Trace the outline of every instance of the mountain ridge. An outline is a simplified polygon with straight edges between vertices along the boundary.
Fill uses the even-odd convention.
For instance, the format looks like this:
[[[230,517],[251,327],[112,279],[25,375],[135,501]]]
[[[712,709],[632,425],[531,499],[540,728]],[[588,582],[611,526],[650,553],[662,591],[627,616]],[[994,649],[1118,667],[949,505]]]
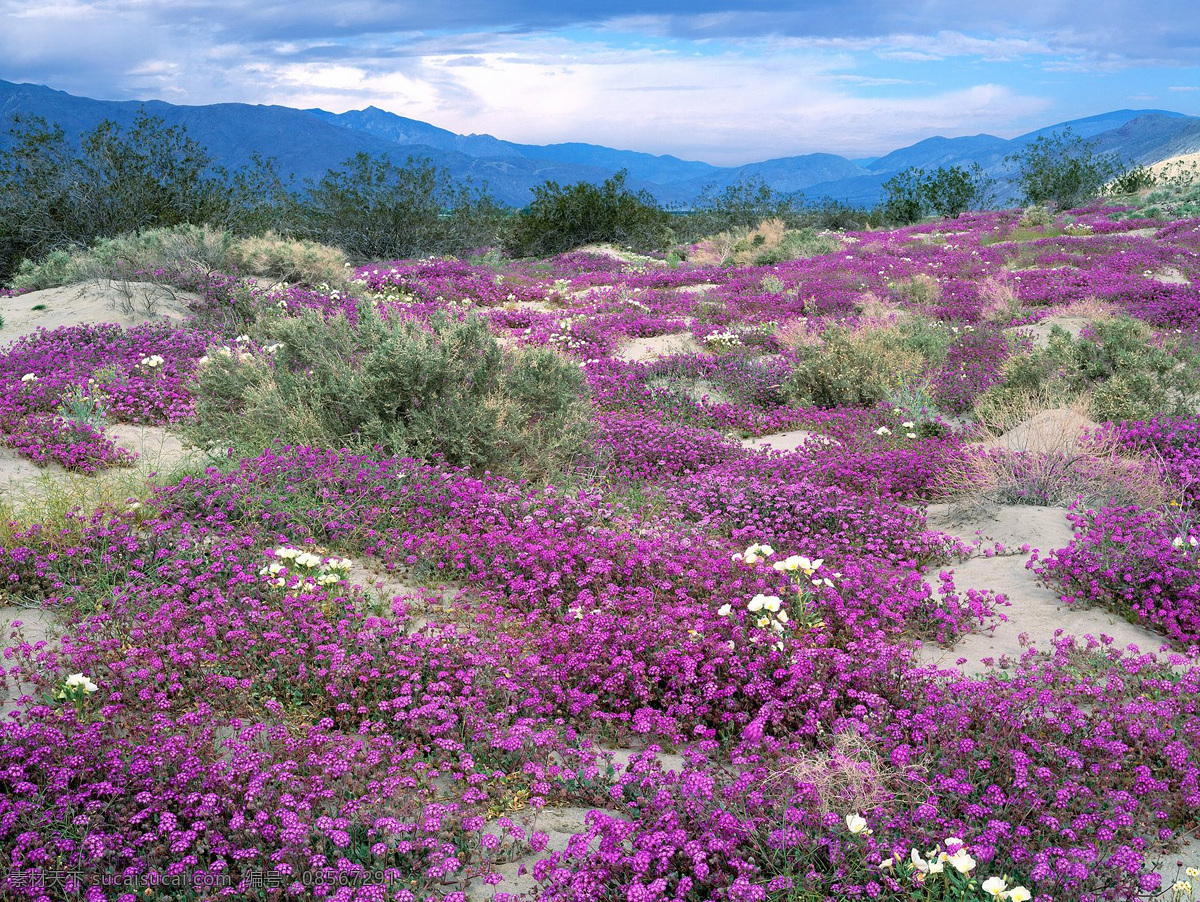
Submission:
[[[36,115],[61,125],[72,141],[106,118],[127,127],[140,108],[172,125],[185,127],[190,137],[206,147],[215,162],[233,171],[243,167],[257,154],[275,159],[281,172],[302,180],[316,179],[360,151],[402,162],[410,156],[427,158],[457,179],[485,183],[498,200],[518,206],[528,202],[533,188],[546,182],[601,181],[621,169],[627,170],[629,186],[648,191],[664,204],[687,207],[707,188],[719,192],[747,179],[760,179],[776,191],[866,206],[879,202],[886,180],[904,168],[978,164],[998,180],[1001,201],[1011,200],[1015,190],[1007,158],[1037,138],[1067,129],[1094,143],[1098,152],[1114,154],[1133,164],[1147,164],[1176,155],[1200,151],[1200,118],[1165,110],[1118,110],[1046,126],[1008,140],[991,134],[955,137],[934,136],[881,155],[855,161],[832,153],[809,153],[729,166],[579,142],[538,145],[520,144],[485,134],[460,135],[446,129],[370,106],[345,113],[271,105],[230,103],[188,106],[160,101],[107,101],[80,97],[42,85],[20,84],[0,80],[0,121],[8,122],[13,114]],[[8,144],[7,128],[0,131],[0,148]]]

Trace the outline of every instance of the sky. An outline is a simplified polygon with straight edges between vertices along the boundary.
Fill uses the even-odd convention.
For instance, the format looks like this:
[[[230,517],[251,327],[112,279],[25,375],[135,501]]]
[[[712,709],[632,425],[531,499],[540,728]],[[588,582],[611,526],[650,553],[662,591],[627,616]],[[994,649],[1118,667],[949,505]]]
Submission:
[[[728,165],[820,151],[858,158],[882,154],[933,135],[1017,135],[1058,122],[1120,109],[1164,109],[1200,116],[1200,20],[1196,0],[838,0],[787,3],[719,0],[584,3],[577,0],[396,0],[0,0],[0,80],[43,84],[73,94],[107,100],[163,100],[184,105],[236,102],[344,111],[373,106],[464,134],[478,133],[529,144],[578,141]]]

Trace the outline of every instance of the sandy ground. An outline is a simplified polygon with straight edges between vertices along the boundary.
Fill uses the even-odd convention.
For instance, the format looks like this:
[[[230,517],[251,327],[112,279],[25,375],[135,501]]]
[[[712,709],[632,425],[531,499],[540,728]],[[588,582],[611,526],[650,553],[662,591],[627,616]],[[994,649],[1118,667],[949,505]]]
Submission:
[[[1200,178],[1200,152],[1196,152],[1172,157],[1153,164],[1149,167],[1153,175],[1162,178],[1172,178],[1181,175],[1190,175],[1193,182]]]
[[[694,353],[704,351],[689,331],[634,339],[620,349],[612,356],[616,359],[631,362],[645,362],[677,354]]]
[[[163,427],[116,424],[106,428],[105,432],[114,443],[137,454],[137,460],[132,468],[114,468],[90,477],[71,473],[54,462],[41,468],[8,448],[0,447],[0,498],[7,500],[44,495],[56,485],[65,486],[76,480],[121,482],[134,477],[145,483],[158,474],[164,474],[179,466],[200,464],[206,459],[201,452],[185,445],[178,435]]]
[[[1040,584],[1034,572],[1025,567],[1032,554],[1020,552],[992,557],[975,557],[953,568],[957,591],[989,589],[1006,596],[1010,606],[998,608],[1008,620],[999,624],[991,635],[973,633],[961,639],[951,650],[924,644],[919,653],[919,661],[944,667],[960,667],[966,674],[981,674],[989,671],[988,660],[999,662],[1002,657],[1015,661],[1030,647],[1050,652],[1057,631],[1076,636],[1112,637],[1117,648],[1136,646],[1141,653],[1158,652],[1165,642],[1163,637],[1099,608],[1068,607],[1060,602],[1057,592]],[[932,505],[929,510],[929,526],[970,543],[981,539],[985,548],[998,541],[1013,552],[1026,544],[1044,554],[1068,546],[1073,534],[1064,508],[1017,505],[1000,507],[991,515],[960,519],[948,505]],[[938,586],[937,570],[925,575],[931,586]]]
[[[1078,338],[1082,330],[1093,321],[1085,317],[1071,316],[1050,316],[1036,323],[1005,330],[1009,332],[1027,335],[1032,339],[1035,347],[1044,348],[1048,346],[1050,333],[1054,326],[1058,326],[1068,332],[1072,338]]]
[[[22,336],[31,334],[42,328],[49,330],[61,327],[95,323],[114,323],[127,328],[149,321],[163,318],[182,320],[187,303],[200,300],[198,295],[143,283],[126,283],[130,293],[127,298],[116,283],[88,283],[80,285],[41,290],[9,298],[0,298],[0,315],[3,319],[3,326],[0,330],[0,347],[7,346]]]
[[[1043,411],[996,437],[973,445],[987,449],[1001,449],[1020,452],[1051,453],[1073,450],[1085,432],[1099,428],[1098,424],[1070,408],[1057,408]]]
[[[1150,278],[1165,284],[1187,285],[1190,284],[1188,279],[1179,269],[1172,267],[1167,267],[1160,271],[1151,275]]]
[[[793,430],[788,432],[777,433],[743,439],[741,443],[743,447],[748,449],[771,450],[786,452],[796,451],[811,441],[822,444],[837,444],[836,440],[820,433],[815,433],[804,430]]]

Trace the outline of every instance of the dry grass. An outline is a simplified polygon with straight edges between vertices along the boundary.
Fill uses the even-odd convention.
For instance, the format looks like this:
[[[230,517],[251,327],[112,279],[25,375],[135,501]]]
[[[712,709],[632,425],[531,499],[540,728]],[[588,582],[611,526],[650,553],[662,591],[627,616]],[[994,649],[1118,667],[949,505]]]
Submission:
[[[817,348],[822,346],[823,340],[819,331],[812,330],[810,321],[804,316],[783,321],[777,326],[775,334],[777,339],[781,345],[794,349],[807,348]]]
[[[832,748],[797,758],[784,759],[777,770],[766,779],[767,785],[792,784],[816,805],[818,813],[823,816],[832,812],[841,815],[851,812],[864,812],[886,804],[918,805],[928,797],[929,787],[912,773],[899,770],[886,763],[870,744],[856,732],[846,731],[836,735]]]
[[[1125,457],[1112,434],[1099,429],[1087,417],[1087,399],[1078,399],[1066,408],[1032,411],[1033,399],[1026,397],[1004,409],[995,410],[983,423],[983,441],[965,447],[963,456],[948,463],[938,479],[947,500],[967,509],[1009,504],[1066,505],[1082,496],[1088,504],[1111,504],[1153,507],[1166,503],[1168,490],[1163,467],[1153,459]]]
[[[990,275],[980,285],[981,310],[982,318],[986,321],[998,323],[1007,323],[1019,318],[1021,310],[1020,301],[1010,287],[1004,282]]]
[[[1092,321],[1104,321],[1114,319],[1123,312],[1117,307],[1106,301],[1093,297],[1088,297],[1065,305],[1061,305],[1050,308],[1050,315],[1058,317],[1074,317],[1086,319]]]
[[[346,287],[348,278],[347,257],[340,249],[303,240],[283,238],[272,231],[263,235],[240,239],[233,243],[229,253],[230,261],[242,272],[265,276],[289,283],[300,283],[314,286],[323,285],[340,290]]]
[[[919,308],[926,306],[938,300],[942,294],[941,286],[936,278],[927,274],[920,273],[905,281],[895,283],[891,286],[902,302],[907,306]]]

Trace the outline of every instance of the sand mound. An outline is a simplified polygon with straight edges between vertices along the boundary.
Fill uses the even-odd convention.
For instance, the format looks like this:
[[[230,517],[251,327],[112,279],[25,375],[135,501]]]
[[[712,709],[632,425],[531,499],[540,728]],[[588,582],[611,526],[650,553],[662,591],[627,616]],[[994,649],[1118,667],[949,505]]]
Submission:
[[[696,353],[703,351],[690,332],[682,332],[634,339],[613,354],[615,359],[630,362],[644,362],[674,355]]]
[[[9,298],[0,298],[0,315],[3,319],[3,326],[0,330],[0,347],[8,345],[21,337],[43,329],[52,330],[59,327],[89,324],[112,323],[127,328],[149,321],[168,319],[181,321],[189,304],[202,300],[199,295],[149,283],[109,283],[85,283],[85,284],[41,290]]]
[[[1084,328],[1093,321],[1089,318],[1078,316],[1051,316],[1033,324],[1015,327],[1006,331],[1029,336],[1032,340],[1035,347],[1044,348],[1049,345],[1049,337],[1054,325],[1062,328],[1073,338],[1078,338]]]
[[[1057,408],[1041,412],[997,437],[978,444],[978,447],[1004,449],[1023,452],[1050,453],[1071,450],[1077,445],[1083,432],[1099,428],[1097,423],[1068,408]]]

